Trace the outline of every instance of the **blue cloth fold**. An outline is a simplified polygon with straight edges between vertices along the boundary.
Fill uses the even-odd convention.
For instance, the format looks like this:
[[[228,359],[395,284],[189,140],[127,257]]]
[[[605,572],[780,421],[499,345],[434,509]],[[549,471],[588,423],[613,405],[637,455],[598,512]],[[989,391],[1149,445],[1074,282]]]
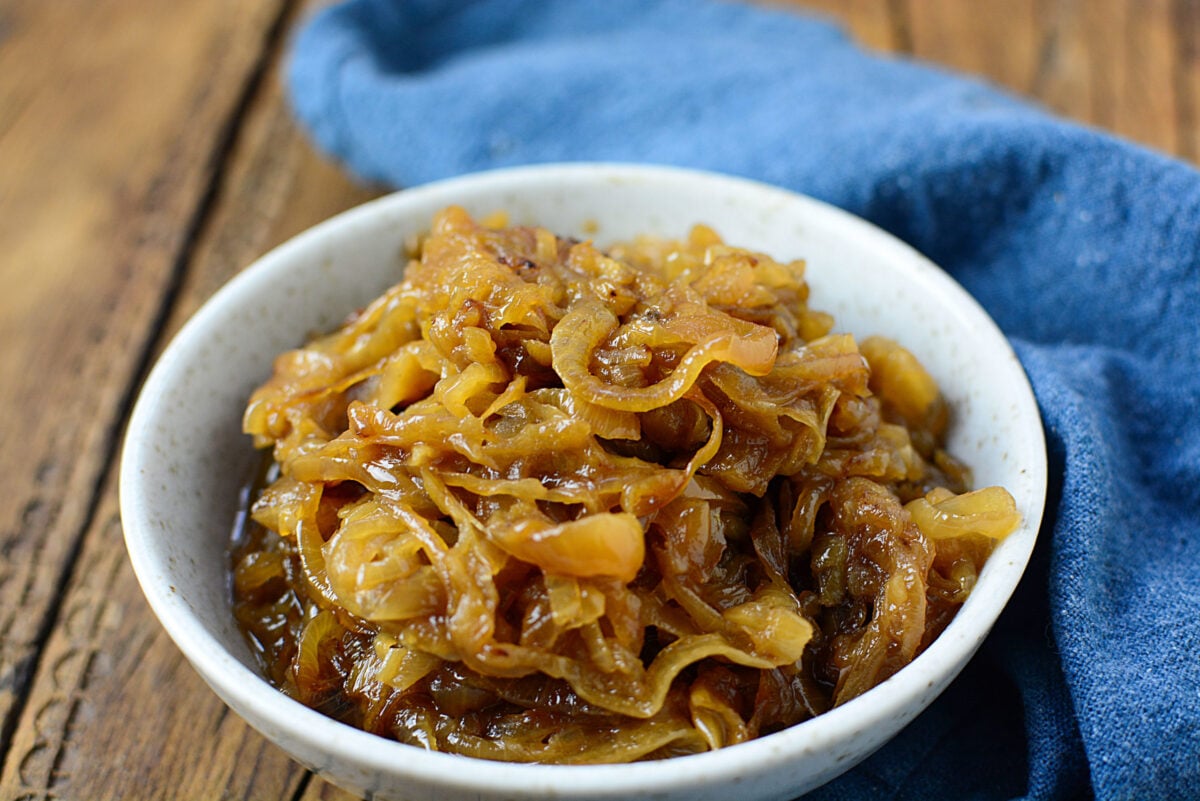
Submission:
[[[830,25],[788,12],[710,0],[607,0],[601,3],[544,0],[351,0],[314,16],[297,35],[287,80],[296,112],[320,145],[364,178],[406,186],[481,169],[566,159],[671,163],[747,176],[810,194],[861,215],[906,240],[948,270],[987,308],[1013,342],[1035,388],[1047,431],[1052,477],[1047,520],[1029,572],[981,652],[951,689],[898,738],[850,773],[813,793],[815,799],[897,798],[1200,799],[1200,244],[1200,175],[1193,168],[1100,133],[1055,119],[988,86],[915,63],[865,54]]]

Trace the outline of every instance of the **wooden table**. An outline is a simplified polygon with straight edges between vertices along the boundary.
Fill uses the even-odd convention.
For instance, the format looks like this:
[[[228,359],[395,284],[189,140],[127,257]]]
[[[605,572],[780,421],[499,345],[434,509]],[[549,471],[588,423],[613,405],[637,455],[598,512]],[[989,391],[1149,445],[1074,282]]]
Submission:
[[[312,776],[229,713],[186,664],[145,605],[124,553],[116,497],[116,465],[124,424],[141,380],[164,342],[219,285],[266,250],[302,229],[379,192],[356,184],[315,154],[291,120],[280,90],[278,69],[288,35],[306,10],[294,0],[93,0],[0,0],[0,335],[0,456],[9,483],[0,519],[0,799],[334,799],[348,796]],[[867,46],[909,54],[986,76],[1065,114],[1194,161],[1200,154],[1200,3],[1195,0],[800,0],[840,17]]]

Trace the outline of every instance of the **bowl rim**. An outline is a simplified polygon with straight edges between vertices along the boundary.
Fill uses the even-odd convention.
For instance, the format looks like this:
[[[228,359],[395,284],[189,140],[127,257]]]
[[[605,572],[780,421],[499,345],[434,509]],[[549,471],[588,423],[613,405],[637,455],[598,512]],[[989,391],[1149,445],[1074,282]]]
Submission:
[[[1044,511],[1047,471],[1044,431],[1032,389],[1009,342],[988,314],[957,282],[913,248],[862,218],[806,195],[744,178],[678,167],[598,162],[578,162],[497,169],[461,176],[389,194],[350,209],[305,230],[254,261],[213,294],[173,337],[146,379],[127,425],[119,472],[120,510],[126,546],[136,575],[154,614],[192,665],[226,703],[240,710],[247,709],[314,748],[379,774],[404,775],[411,781],[482,793],[509,792],[527,797],[620,796],[678,789],[680,782],[692,785],[729,780],[732,775],[777,769],[795,756],[862,733],[872,722],[905,714],[906,707],[940,681],[944,688],[958,673],[944,666],[967,662],[1007,604],[1029,561]],[[457,195],[490,190],[517,193],[552,182],[664,180],[722,184],[800,208],[820,222],[832,221],[899,253],[924,271],[923,276],[963,302],[963,310],[1003,348],[1016,366],[1013,391],[1023,406],[1021,435],[1028,438],[1033,462],[1022,465],[1031,475],[1036,515],[1022,522],[1028,546],[1008,554],[1008,564],[998,566],[988,607],[967,603],[947,629],[913,663],[861,696],[808,721],[758,739],[706,753],[653,762],[593,765],[554,765],[508,763],[422,750],[342,724],[289,698],[229,653],[167,579],[170,567],[160,563],[150,545],[155,532],[145,479],[150,447],[136,434],[148,425],[154,401],[180,370],[186,345],[264,275],[278,269],[343,227],[430,203],[450,204]]]

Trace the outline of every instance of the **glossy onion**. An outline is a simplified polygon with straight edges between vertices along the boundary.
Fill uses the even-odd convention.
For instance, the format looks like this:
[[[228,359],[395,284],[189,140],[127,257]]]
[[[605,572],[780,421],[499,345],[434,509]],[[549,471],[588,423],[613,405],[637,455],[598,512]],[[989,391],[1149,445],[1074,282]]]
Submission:
[[[399,283],[334,331],[276,359],[273,375],[249,399],[243,427],[271,457],[255,488],[250,520],[232,546],[234,613],[272,680],[290,696],[348,723],[420,747],[500,760],[585,763],[661,758],[719,748],[791,726],[865,692],[915,658],[946,625],[970,592],[993,545],[1020,522],[1011,498],[1000,487],[968,492],[968,471],[941,449],[949,411],[931,375],[897,342],[831,333],[831,316],[809,308],[803,265],[725,245],[711,229],[699,225],[683,241],[643,238],[604,250],[533,227],[488,227],[451,207],[438,215]]]

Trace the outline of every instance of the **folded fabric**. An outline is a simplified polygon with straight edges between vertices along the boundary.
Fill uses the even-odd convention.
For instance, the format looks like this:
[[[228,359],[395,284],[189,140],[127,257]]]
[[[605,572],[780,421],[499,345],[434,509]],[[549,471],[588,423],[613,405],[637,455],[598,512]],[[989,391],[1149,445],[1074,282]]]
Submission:
[[[709,0],[608,0],[599,4],[553,0],[352,0],[320,13],[296,37],[288,78],[295,111],[319,144],[362,177],[405,186],[487,168],[536,162],[606,160],[686,165],[756,178],[818,197],[871,220],[929,255],[979,299],[1011,338],[1034,386],[1046,427],[1053,476],[1046,521],[1030,570],[985,647],[950,690],[898,738],[853,771],[811,795],[819,799],[894,798],[1200,798],[1200,208],[1200,174],[1188,166],[1045,114],[991,88],[917,63],[865,54],[832,26],[784,11]]]

